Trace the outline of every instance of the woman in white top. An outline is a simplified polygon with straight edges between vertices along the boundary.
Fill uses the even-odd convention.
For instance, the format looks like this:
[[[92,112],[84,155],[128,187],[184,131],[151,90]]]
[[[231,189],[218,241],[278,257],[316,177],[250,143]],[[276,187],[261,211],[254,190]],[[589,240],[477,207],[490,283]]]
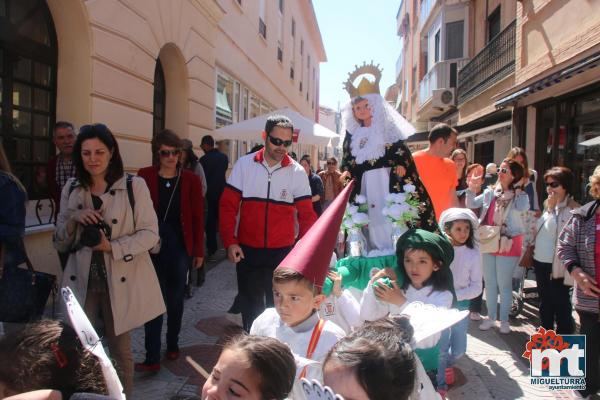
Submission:
[[[574,328],[571,315],[572,308],[569,296],[569,291],[572,281],[569,274],[565,274],[563,265],[556,255],[556,249],[560,232],[571,216],[571,210],[580,206],[571,196],[571,183],[575,179],[570,169],[563,167],[553,167],[544,174],[544,179],[548,196],[543,214],[537,221],[533,264],[535,271],[538,292],[540,297],[540,319],[542,327],[555,330],[560,334],[571,334]]]

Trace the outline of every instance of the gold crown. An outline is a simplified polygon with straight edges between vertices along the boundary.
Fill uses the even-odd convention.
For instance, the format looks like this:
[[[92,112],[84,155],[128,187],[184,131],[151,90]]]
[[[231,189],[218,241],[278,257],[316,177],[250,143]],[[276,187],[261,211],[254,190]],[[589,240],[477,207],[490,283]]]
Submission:
[[[351,98],[373,93],[380,94],[379,85],[381,77],[382,69],[379,68],[379,65],[374,65],[372,60],[370,64],[363,63],[360,67],[356,65],[354,72],[348,74],[349,76],[347,80],[344,84],[346,90],[349,94]],[[359,76],[365,74],[372,75],[375,79],[374,83],[363,77],[356,88],[354,82],[358,76]]]

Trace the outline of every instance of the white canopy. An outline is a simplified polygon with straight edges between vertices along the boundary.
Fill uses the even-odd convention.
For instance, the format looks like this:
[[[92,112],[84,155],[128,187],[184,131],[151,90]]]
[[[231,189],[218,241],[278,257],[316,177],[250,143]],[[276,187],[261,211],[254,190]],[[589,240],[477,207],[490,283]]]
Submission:
[[[273,115],[283,115],[287,117],[292,121],[294,128],[298,133],[298,144],[305,144],[325,146],[329,145],[331,139],[339,138],[338,134],[291,109],[286,107],[257,117],[219,128],[215,132],[215,140],[222,140],[228,139],[232,140],[255,141],[262,141],[261,133],[264,129],[267,118]]]
[[[579,143],[579,145],[587,147],[596,146],[600,145],[600,136],[597,136],[595,137]]]

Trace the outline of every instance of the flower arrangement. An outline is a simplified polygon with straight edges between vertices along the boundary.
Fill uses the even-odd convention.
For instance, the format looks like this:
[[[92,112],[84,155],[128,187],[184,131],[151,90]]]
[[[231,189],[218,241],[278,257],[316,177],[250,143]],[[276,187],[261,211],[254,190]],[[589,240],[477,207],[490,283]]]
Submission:
[[[413,184],[407,184],[403,186],[404,193],[391,193],[386,196],[386,205],[382,211],[383,215],[397,228],[407,228],[414,225],[419,216],[420,199]]]
[[[348,203],[343,217],[342,228],[346,231],[353,229],[359,229],[369,224],[368,211],[368,207],[366,197],[363,195],[357,195],[353,203]]]

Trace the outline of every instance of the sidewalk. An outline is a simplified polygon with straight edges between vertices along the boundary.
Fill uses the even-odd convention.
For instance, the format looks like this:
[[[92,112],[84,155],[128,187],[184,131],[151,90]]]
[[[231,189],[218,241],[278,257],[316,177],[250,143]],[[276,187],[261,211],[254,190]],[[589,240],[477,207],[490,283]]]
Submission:
[[[225,259],[207,271],[205,285],[196,290],[194,297],[186,301],[186,305],[180,341],[181,357],[176,361],[164,361],[162,370],[156,374],[136,374],[133,400],[174,399],[198,399],[204,380],[185,361],[185,356],[190,356],[209,372],[217,359],[223,338],[241,331],[226,312],[232,303],[236,292],[235,267]],[[526,309],[514,324],[514,331],[508,335],[502,335],[496,330],[483,332],[478,329],[476,321],[470,323],[467,353],[457,364],[467,380],[461,379],[462,385],[453,387],[448,393],[448,398],[452,400],[457,399],[543,399],[566,398],[562,393],[550,391],[542,387],[536,387],[529,384],[529,368],[527,360],[521,357],[522,353],[531,333],[536,330],[534,309]],[[143,327],[135,331],[132,338],[135,358],[139,362],[144,358]]]

